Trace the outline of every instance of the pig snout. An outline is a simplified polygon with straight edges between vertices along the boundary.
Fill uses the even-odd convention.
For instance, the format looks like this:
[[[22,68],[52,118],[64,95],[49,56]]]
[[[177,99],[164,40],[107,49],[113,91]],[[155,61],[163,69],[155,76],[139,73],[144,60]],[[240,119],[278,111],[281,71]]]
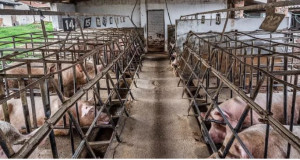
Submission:
[[[226,135],[226,126],[224,125],[213,122],[211,123],[211,127],[209,131],[209,134],[214,142],[217,143],[223,143],[224,140]],[[224,122],[224,120],[220,113],[215,109],[211,112],[210,116],[211,118],[220,122]],[[225,117],[230,121],[229,114],[224,111],[222,111]]]
[[[101,113],[99,117],[98,122],[101,124],[109,124],[110,120],[109,116],[105,113]]]
[[[209,134],[213,141],[213,142],[218,143],[223,143],[224,140],[226,135],[226,128],[222,126],[214,124],[213,123],[209,131]]]
[[[216,124],[213,122],[211,122],[211,127],[209,131],[209,134],[213,141],[213,142],[218,143],[222,143],[226,135],[226,128],[224,126],[217,124]],[[204,118],[205,118],[206,112],[200,112],[201,117]],[[212,117],[213,116],[209,115],[208,119],[212,119]]]

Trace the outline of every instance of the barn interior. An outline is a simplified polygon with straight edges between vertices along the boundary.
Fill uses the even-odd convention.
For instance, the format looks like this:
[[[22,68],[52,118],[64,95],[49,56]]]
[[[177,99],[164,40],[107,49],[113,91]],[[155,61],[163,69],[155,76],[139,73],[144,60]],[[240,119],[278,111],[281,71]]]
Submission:
[[[300,88],[298,78],[300,66],[300,0],[67,0],[0,0],[0,158],[38,158],[42,159],[63,158],[101,158],[112,159],[139,158],[143,159],[162,158],[240,158],[300,158]]]

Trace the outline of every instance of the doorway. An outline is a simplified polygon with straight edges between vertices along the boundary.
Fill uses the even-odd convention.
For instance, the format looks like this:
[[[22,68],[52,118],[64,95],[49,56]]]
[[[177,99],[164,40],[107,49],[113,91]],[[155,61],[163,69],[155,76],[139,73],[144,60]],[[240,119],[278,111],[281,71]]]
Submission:
[[[148,51],[164,51],[165,35],[164,13],[164,10],[148,10],[147,13],[147,35]]]

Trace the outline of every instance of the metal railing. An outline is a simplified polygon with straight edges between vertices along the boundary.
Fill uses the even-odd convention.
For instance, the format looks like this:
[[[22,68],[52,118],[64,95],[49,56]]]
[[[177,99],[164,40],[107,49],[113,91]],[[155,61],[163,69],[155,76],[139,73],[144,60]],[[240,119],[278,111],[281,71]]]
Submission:
[[[180,79],[178,86],[182,84],[190,99],[189,111],[193,108],[195,115],[200,123],[204,139],[209,145],[212,151],[216,157],[224,158],[229,155],[233,142],[237,142],[243,149],[250,158],[267,158],[269,149],[268,144],[270,140],[269,136],[271,126],[288,143],[286,157],[280,158],[288,158],[292,147],[298,152],[300,152],[300,138],[292,133],[294,126],[298,123],[294,122],[297,116],[297,93],[300,89],[298,79],[299,51],[300,47],[296,42],[299,38],[299,33],[291,31],[281,31],[270,33],[261,31],[249,32],[243,32],[233,31],[225,33],[222,40],[222,33],[213,32],[205,33],[198,33],[190,32],[184,45],[184,50],[179,59],[179,66],[177,69]],[[255,157],[239,135],[242,130],[256,124],[253,117],[254,113],[259,116],[259,123],[267,124],[264,148],[264,157]],[[242,111],[239,119],[233,124],[222,109],[219,104],[230,98],[239,97],[246,103],[246,107]],[[223,147],[219,150],[209,134],[209,125],[213,123],[227,126],[232,134],[226,143],[223,143]],[[274,108],[273,95],[275,91],[279,93],[282,101],[279,104],[282,111],[282,120],[276,117],[278,110],[273,112],[272,108]],[[213,110],[219,112],[224,121],[213,120],[210,116]],[[260,104],[256,98],[259,94],[263,94],[267,100],[265,105]],[[245,125],[245,119],[250,116],[250,125]],[[287,128],[283,125],[289,125]]]
[[[45,38],[43,33],[36,32],[8,37],[0,38],[0,45],[13,44],[11,48],[0,49],[1,56],[0,60],[2,65],[0,72],[0,103],[2,104],[3,112],[6,121],[12,122],[8,108],[8,101],[19,96],[22,103],[23,111],[25,119],[24,124],[27,134],[38,127],[38,131],[29,140],[25,142],[21,149],[15,152],[8,149],[14,144],[4,143],[0,144],[9,158],[24,158],[29,157],[43,139],[49,136],[53,158],[59,158],[54,130],[69,130],[70,141],[72,150],[72,158],[80,157],[84,150],[93,158],[97,157],[91,146],[109,144],[113,137],[108,142],[94,141],[92,137],[92,131],[98,128],[104,127],[112,128],[117,139],[119,135],[115,131],[117,124],[110,113],[110,108],[115,103],[119,103],[121,110],[121,114],[113,116],[120,116],[125,112],[127,116],[128,114],[124,106],[128,99],[133,98],[130,89],[130,82],[135,83],[134,78],[140,70],[141,62],[140,56],[144,53],[144,48],[142,39],[135,29],[119,29],[89,29],[69,32],[67,33],[57,31],[47,32],[47,37]],[[95,109],[94,117],[87,126],[81,126],[80,113],[77,103],[81,100],[87,100],[91,98]],[[58,110],[54,113],[50,113],[53,106],[50,102],[50,94],[57,95],[61,103]],[[36,111],[40,109],[44,110],[45,116],[45,120],[41,126],[36,118]],[[98,120],[102,113],[106,113],[109,118],[109,124],[98,124]],[[77,148],[74,143],[74,127],[77,132],[81,140]],[[64,83],[66,72],[71,73],[71,84]],[[41,97],[43,105],[35,105],[35,97]],[[10,71],[22,68],[28,73],[15,73]],[[38,68],[44,73],[35,74],[32,70]],[[49,66],[56,66],[56,71],[49,72]],[[84,76],[85,83],[78,80],[78,76]],[[28,101],[30,101],[32,111],[29,112]],[[123,98],[120,93],[125,91],[127,94]],[[10,83],[16,83],[18,87],[14,88]],[[78,75],[77,69],[80,68],[82,75]],[[64,121],[62,126],[57,125],[59,121]],[[6,141],[2,134],[0,134],[2,141]],[[70,109],[76,108],[75,113]],[[71,89],[65,85],[72,85]],[[13,40],[6,40],[11,37]],[[83,129],[88,129],[84,133]],[[101,70],[97,69],[101,66]]]

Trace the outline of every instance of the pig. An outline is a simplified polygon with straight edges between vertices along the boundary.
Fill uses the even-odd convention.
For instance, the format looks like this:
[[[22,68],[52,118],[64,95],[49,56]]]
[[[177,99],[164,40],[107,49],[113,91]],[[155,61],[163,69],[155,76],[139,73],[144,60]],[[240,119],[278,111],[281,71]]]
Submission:
[[[62,72],[62,78],[64,90],[64,94],[67,98],[68,97],[72,96],[74,92],[73,90],[74,86],[73,81],[73,69],[71,68]],[[75,68],[76,68],[76,72],[77,88],[79,88],[83,85],[86,84],[86,77],[80,64],[77,64]],[[6,74],[27,74],[27,69],[28,68],[20,66],[22,67],[17,67],[6,71]],[[91,63],[85,63],[85,67],[88,74],[90,78],[94,78],[95,76],[94,69],[94,65]],[[34,67],[36,68],[31,68],[31,73],[34,75],[43,75],[44,71],[43,67]],[[18,88],[18,83],[16,80],[12,79],[8,79],[8,87],[11,88]],[[55,64],[47,64],[48,72],[49,73],[58,71],[57,70],[57,65]],[[96,66],[98,73],[102,71],[103,70],[103,66],[102,65],[98,65]],[[73,64],[62,64],[61,67],[62,69],[65,68],[69,67]],[[54,77],[55,82],[58,84],[58,74],[55,74]],[[53,89],[51,85],[49,86],[52,92],[54,90]],[[19,64],[15,62],[14,61],[13,65]],[[34,62],[33,65],[35,65]]]
[[[14,127],[9,123],[4,121],[0,121],[0,128],[4,134],[5,138],[6,137],[8,142],[11,146],[14,152],[17,152],[27,140],[33,136],[38,130],[39,129],[34,130],[34,131],[27,135],[23,135]],[[1,146],[0,147],[0,159],[8,158],[4,152]],[[41,143],[42,144],[44,143],[44,139]]]
[[[233,127],[235,127],[242,114],[243,111],[247,105],[240,97],[235,97],[224,102],[219,106],[225,116]],[[273,117],[280,122],[284,124],[284,117],[283,112],[284,114],[283,101],[283,93],[273,93],[272,100],[272,109]],[[224,125],[215,123],[211,123],[211,127],[209,131],[209,134],[215,143],[222,143],[226,135],[227,131]],[[259,93],[254,101],[264,109],[266,109],[266,93]],[[299,122],[300,100],[299,94],[297,95],[295,107],[294,117],[294,121],[292,123],[296,124]],[[219,111],[215,108],[210,112],[209,118],[223,122],[224,120]],[[291,117],[292,99],[292,95],[290,92],[288,95],[288,116]],[[253,124],[257,124],[261,123],[259,120],[260,116],[253,110]],[[247,127],[250,126],[251,120],[249,112],[243,124],[243,127]]]
[[[66,97],[70,97],[72,96],[74,92],[73,87],[74,89],[73,76],[74,76],[72,67],[62,72],[62,78],[64,90],[64,94]],[[83,85],[87,83],[87,77],[82,68],[80,64],[77,64],[76,67],[76,73],[77,89],[81,88]],[[95,77],[94,66],[92,63],[87,63],[84,65],[88,75],[92,80]],[[96,67],[99,74],[104,69],[102,65],[98,65]],[[54,72],[57,70],[56,65],[51,68],[50,67],[50,72]],[[54,74],[54,79],[57,83],[58,85],[58,74]],[[62,68],[66,68],[72,65],[70,64],[62,64]]]
[[[238,135],[247,148],[253,156],[255,158],[264,158],[264,149],[266,130],[266,124],[256,124],[246,129],[239,133],[238,134]],[[278,159],[282,159],[287,158],[287,148],[288,144],[286,140],[277,132],[271,127],[270,128],[268,146],[268,154],[267,158]],[[226,157],[227,158],[250,158],[238,141],[235,139]],[[299,159],[300,157],[300,153],[297,151],[292,147],[291,146],[291,151],[290,158],[295,159]],[[299,137],[300,137],[300,126],[294,126],[293,130],[293,134],[294,134]],[[223,146],[226,146],[232,134],[227,134],[227,135],[224,141]],[[286,128],[289,128],[289,125],[285,125]]]
[[[22,131],[22,127],[23,129],[25,125],[25,119],[24,117],[22,103],[20,99],[11,99],[7,101],[10,120],[12,125],[19,130]],[[78,105],[80,124],[82,126],[87,126],[91,125],[94,119],[95,112],[95,108],[93,102],[87,101],[77,100]],[[39,126],[44,124],[45,118],[44,110],[42,106],[42,98],[40,97],[34,97],[35,103],[37,107],[36,109],[37,125]],[[52,95],[54,96],[50,96],[51,114],[53,115],[59,108],[61,104],[61,102],[58,96],[56,95]],[[103,112],[98,121],[99,124],[107,124],[110,120],[108,116],[104,113]],[[30,116],[31,122],[33,122],[31,104],[30,97],[27,97],[28,107],[30,112]],[[54,131],[56,135],[65,135],[69,133],[63,131],[68,131],[69,130],[64,130],[56,129]],[[75,105],[69,109],[76,119],[77,120],[76,108]],[[2,110],[0,110],[0,120],[4,120],[4,115]],[[59,119],[61,120],[57,123],[57,126],[62,126],[63,124],[63,119]],[[68,114],[66,114],[66,117],[68,117]],[[67,120],[67,125],[69,121]]]
[[[42,75],[44,74],[44,70],[42,64],[36,63],[31,63],[31,74],[34,75]],[[4,73],[9,74],[28,74],[26,65],[24,65],[11,69],[8,70]],[[11,88],[19,88],[18,81],[17,81],[13,79],[9,79],[7,80],[8,84],[8,87]],[[11,67],[19,64],[23,62],[14,62],[10,64],[9,67]],[[49,64],[51,63],[47,64],[47,68],[51,68],[53,64]],[[32,81],[28,83],[28,84],[34,82]],[[27,83],[25,83],[26,86]]]

